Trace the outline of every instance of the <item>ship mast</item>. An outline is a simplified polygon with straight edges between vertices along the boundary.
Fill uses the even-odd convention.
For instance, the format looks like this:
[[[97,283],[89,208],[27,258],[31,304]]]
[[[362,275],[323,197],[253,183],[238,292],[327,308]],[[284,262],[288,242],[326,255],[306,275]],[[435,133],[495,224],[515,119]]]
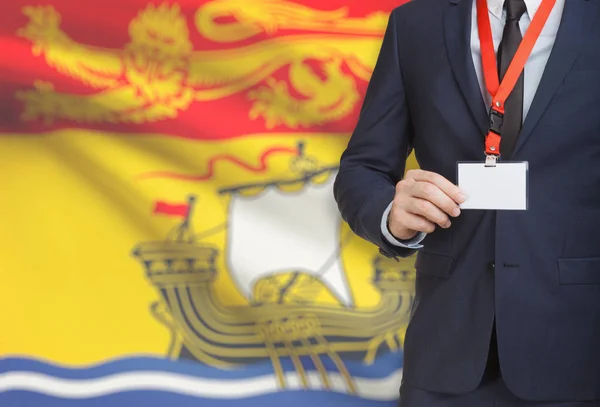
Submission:
[[[196,196],[190,194],[187,198],[187,203],[188,209],[186,214],[183,220],[177,229],[177,234],[176,241],[181,242],[187,242],[194,243],[195,239],[190,226],[190,221],[192,217],[192,214],[196,200]]]

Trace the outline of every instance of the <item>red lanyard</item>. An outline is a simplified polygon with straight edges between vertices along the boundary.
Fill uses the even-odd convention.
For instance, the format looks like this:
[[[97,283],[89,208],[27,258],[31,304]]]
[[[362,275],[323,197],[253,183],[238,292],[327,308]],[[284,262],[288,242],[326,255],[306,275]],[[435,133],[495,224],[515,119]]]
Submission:
[[[492,105],[490,111],[490,125],[485,142],[485,151],[487,156],[500,156],[500,129],[504,114],[504,103],[514,88],[520,76],[536,42],[557,0],[543,0],[523,38],[511,62],[501,83],[499,81],[497,62],[494,47],[491,27],[486,0],[477,0],[477,17],[484,76],[487,89],[492,97]]]

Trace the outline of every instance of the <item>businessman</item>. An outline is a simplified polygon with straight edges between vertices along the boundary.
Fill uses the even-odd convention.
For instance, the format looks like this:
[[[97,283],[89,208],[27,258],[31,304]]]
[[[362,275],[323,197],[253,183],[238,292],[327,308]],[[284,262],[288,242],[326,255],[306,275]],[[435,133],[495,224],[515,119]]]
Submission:
[[[341,214],[356,234],[378,246],[381,253],[394,259],[416,253],[416,295],[405,340],[404,374],[400,392],[401,407],[600,406],[600,0],[472,0],[414,0],[393,10],[355,131],[342,157],[334,191]],[[458,185],[457,162],[482,162],[490,156],[500,164],[528,162],[526,210],[461,209],[470,199]],[[498,100],[492,77],[502,82],[518,69],[517,50],[527,41],[535,40],[514,80],[507,100]],[[404,173],[406,157],[414,150],[420,169]],[[492,203],[508,199],[500,193],[489,196]],[[537,25],[541,32],[528,38],[528,29]],[[491,43],[483,41],[486,30],[491,30]],[[490,56],[497,65],[490,70]],[[493,151],[498,141],[500,151]]]

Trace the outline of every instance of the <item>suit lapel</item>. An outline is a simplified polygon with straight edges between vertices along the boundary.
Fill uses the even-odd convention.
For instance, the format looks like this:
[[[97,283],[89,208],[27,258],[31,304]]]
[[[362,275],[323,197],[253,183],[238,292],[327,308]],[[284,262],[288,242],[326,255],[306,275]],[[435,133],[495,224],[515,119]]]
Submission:
[[[481,130],[482,138],[487,129],[487,112],[473,63],[470,46],[472,7],[472,1],[460,0],[449,0],[444,13],[444,32],[449,61],[455,78],[460,88],[464,98],[469,108],[473,118]]]
[[[600,1],[596,0],[566,0],[562,18],[555,42],[541,80],[514,150],[512,155],[516,154],[530,135],[575,61],[585,41],[589,37],[590,31],[597,17]]]

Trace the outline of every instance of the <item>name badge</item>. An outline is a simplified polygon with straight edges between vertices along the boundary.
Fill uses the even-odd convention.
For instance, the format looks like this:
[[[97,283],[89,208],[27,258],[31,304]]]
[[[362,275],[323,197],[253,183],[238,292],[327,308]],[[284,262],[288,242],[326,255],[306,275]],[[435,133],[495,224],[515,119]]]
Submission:
[[[458,163],[458,186],[466,194],[466,201],[460,205],[460,209],[501,210],[527,210],[528,202],[528,162],[508,162],[504,163],[496,163],[490,166],[483,163]]]

